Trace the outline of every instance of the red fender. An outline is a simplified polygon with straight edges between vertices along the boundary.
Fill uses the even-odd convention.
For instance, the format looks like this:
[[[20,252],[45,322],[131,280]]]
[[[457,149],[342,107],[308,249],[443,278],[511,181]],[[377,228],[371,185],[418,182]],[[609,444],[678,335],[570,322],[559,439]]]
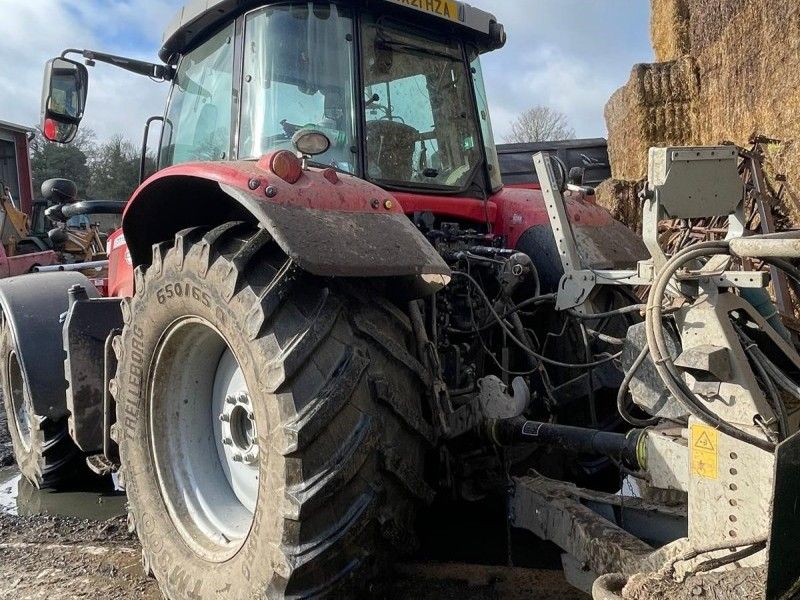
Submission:
[[[320,276],[367,277],[450,275],[449,268],[424,237],[406,217],[394,197],[378,187],[363,180],[328,169],[311,168],[300,172],[296,182],[284,181],[270,167],[280,151],[265,156],[257,161],[191,163],[174,166],[158,172],[137,189],[128,204],[123,217],[123,230],[134,266],[150,262],[152,244],[171,239],[177,231],[194,226],[213,226],[226,221],[254,219],[269,232],[284,252],[304,270]]]

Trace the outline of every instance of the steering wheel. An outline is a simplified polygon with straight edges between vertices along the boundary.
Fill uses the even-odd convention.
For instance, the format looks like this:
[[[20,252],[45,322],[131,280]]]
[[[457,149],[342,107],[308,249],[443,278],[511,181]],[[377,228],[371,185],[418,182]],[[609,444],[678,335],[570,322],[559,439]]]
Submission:
[[[291,123],[286,119],[284,119],[279,123],[284,131],[285,136],[290,139],[294,134],[302,128],[302,126]]]
[[[405,124],[405,120],[403,117],[392,115],[387,114],[379,119],[379,120],[384,121],[389,121],[393,122],[396,121]]]
[[[405,124],[405,119],[399,116],[391,115],[391,109],[387,106],[380,104],[371,104],[366,108],[369,110],[381,111],[385,114],[376,120],[397,121]]]
[[[383,115],[388,115],[390,111],[388,107],[384,105],[380,104],[372,104],[366,107],[368,111],[376,111],[380,110],[385,114]]]

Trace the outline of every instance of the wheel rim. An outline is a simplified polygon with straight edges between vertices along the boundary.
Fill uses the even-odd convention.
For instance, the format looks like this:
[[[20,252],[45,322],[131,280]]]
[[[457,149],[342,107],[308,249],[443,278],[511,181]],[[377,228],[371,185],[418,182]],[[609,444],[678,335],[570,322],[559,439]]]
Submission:
[[[7,379],[9,383],[12,404],[16,428],[21,442],[26,450],[30,450],[31,444],[32,418],[26,399],[24,376],[23,378],[22,370],[16,352],[12,351],[8,356],[7,369]]]
[[[150,393],[150,440],[160,492],[173,522],[189,546],[198,554],[210,560],[225,561],[240,549],[252,526],[258,494],[261,453],[258,446],[256,423],[249,391],[241,367],[220,332],[203,319],[192,317],[177,322],[165,333],[156,351]]]

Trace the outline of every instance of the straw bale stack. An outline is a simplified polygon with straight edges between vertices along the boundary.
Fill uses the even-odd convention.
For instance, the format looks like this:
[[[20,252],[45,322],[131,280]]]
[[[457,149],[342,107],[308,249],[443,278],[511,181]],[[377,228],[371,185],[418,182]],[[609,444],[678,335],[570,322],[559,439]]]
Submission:
[[[613,179],[607,179],[596,188],[596,198],[599,205],[607,209],[615,220],[622,222],[641,233],[641,204],[638,199],[638,192],[641,186],[641,182],[632,182]]]
[[[699,110],[698,103],[700,88],[697,67],[693,58],[687,56],[674,61],[651,64],[640,64],[633,67],[629,83],[614,94],[606,106],[606,119],[609,131],[608,142],[613,175],[617,179],[631,181],[642,179],[646,173],[648,147],[665,144],[686,145],[696,138],[699,127],[697,122]]]
[[[635,66],[628,83],[613,95],[606,107],[606,119],[609,131],[609,149],[614,179],[636,182],[646,176],[646,151],[649,146],[707,144],[730,141],[746,147],[751,134],[759,134],[783,140],[783,144],[770,147],[767,166],[769,174],[784,173],[789,177],[786,211],[796,226],[800,226],[800,207],[793,201],[800,193],[800,2],[796,0],[652,0],[651,38],[658,63]]]
[[[674,60],[689,53],[689,15],[688,0],[657,0],[652,2],[651,11],[651,29],[650,34],[657,62],[665,62]]]

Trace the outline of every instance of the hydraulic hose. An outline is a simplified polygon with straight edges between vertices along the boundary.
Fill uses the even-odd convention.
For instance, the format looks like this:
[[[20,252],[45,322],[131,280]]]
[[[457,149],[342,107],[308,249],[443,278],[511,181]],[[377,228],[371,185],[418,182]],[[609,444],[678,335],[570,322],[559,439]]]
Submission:
[[[755,308],[758,313],[762,315],[767,322],[784,340],[791,344],[791,334],[781,320],[781,316],[771,298],[766,290],[761,288],[754,289],[744,289],[740,290],[741,296]]]
[[[617,405],[618,411],[624,420],[634,427],[643,427],[652,426],[658,423],[659,419],[655,417],[647,419],[640,419],[630,415],[627,406],[627,395],[632,381],[635,375],[646,359],[649,353],[649,347],[645,346],[635,360],[633,364],[626,374],[618,391],[617,398]]]
[[[766,540],[759,543],[742,549],[725,556],[708,560],[695,567],[693,573],[709,572],[720,568],[724,566],[730,565],[750,557],[767,548]]]
[[[799,269],[787,260],[778,258],[764,258],[764,262],[781,270],[790,277],[800,284],[800,269]]]
[[[615,316],[618,316],[635,313],[639,313],[646,308],[646,304],[635,304],[611,310],[606,312],[591,314],[585,314],[573,309],[569,309],[569,314],[574,317],[580,320],[597,320]]]
[[[780,397],[776,382],[770,374],[780,370],[763,354],[754,341],[749,338],[740,327],[735,325],[745,351],[763,382],[771,406],[775,412],[778,422],[781,440],[786,439],[789,435],[789,416],[785,405]]]
[[[480,285],[470,274],[459,271],[453,271],[453,276],[458,276],[467,279],[474,288],[500,327],[511,341],[524,352],[544,363],[553,366],[565,368],[588,369],[609,363],[621,357],[622,352],[617,353],[595,361],[582,364],[576,364],[566,363],[549,358],[538,353],[529,348],[527,344],[517,338],[498,313],[490,300]]]
[[[646,327],[648,346],[656,368],[663,382],[669,391],[684,407],[688,412],[708,425],[717,429],[724,434],[769,452],[774,452],[775,444],[744,431],[723,420],[699,401],[679,373],[669,353],[663,326],[663,303],[669,282],[681,267],[692,261],[703,257],[729,253],[729,244],[723,241],[713,241],[698,244],[690,247],[674,256],[658,274],[649,294],[646,313]]]

